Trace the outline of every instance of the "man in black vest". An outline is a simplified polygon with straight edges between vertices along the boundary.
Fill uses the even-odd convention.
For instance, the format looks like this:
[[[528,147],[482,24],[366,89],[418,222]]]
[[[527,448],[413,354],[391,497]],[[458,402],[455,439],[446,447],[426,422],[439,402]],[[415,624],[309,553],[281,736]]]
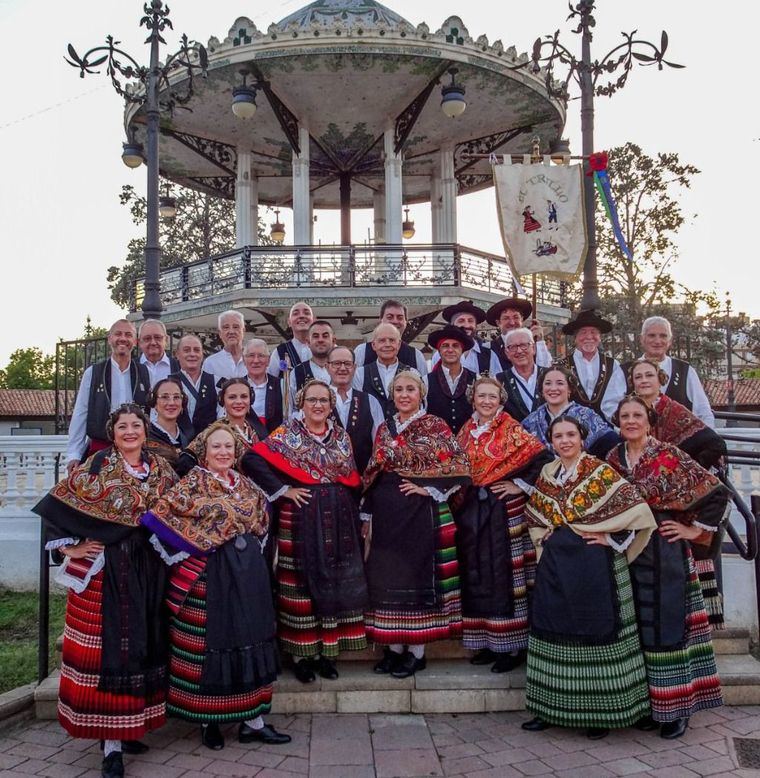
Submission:
[[[528,300],[514,297],[505,299],[490,307],[486,314],[487,323],[499,328],[499,333],[494,336],[491,342],[492,351],[498,359],[502,370],[507,370],[511,364],[509,356],[506,350],[506,337],[509,332],[515,329],[524,327],[523,322],[529,318],[533,312],[533,306]],[[536,350],[536,363],[542,367],[547,367],[552,364],[552,359],[543,337],[543,330],[537,320],[533,319],[530,327],[533,337]]]
[[[352,350],[343,346],[336,346],[328,353],[327,368],[332,386],[336,395],[336,406],[332,412],[333,421],[341,426],[347,431],[350,438],[358,471],[363,474],[371,455],[375,436],[379,426],[384,420],[383,410],[376,397],[353,388],[352,383],[355,371]]]
[[[267,369],[270,357],[269,349],[265,341],[255,337],[245,344],[243,356],[248,371],[247,376],[248,382],[251,388],[251,417],[255,417],[268,432],[272,432],[282,423],[284,412],[280,380],[268,374]],[[249,418],[249,423],[254,426],[252,418]]]
[[[168,377],[172,373],[177,373],[180,369],[178,361],[166,353],[168,338],[166,327],[160,320],[152,319],[147,319],[140,324],[138,332],[138,345],[141,352],[140,363],[145,366],[149,373],[151,389],[161,380]]]
[[[289,415],[295,411],[295,398],[297,391],[303,387],[309,379],[318,379],[329,383],[330,377],[327,368],[327,362],[328,354],[335,344],[334,332],[331,323],[325,320],[316,320],[309,326],[308,341],[311,357],[297,365],[290,373],[289,380],[290,385],[289,398]]]
[[[399,354],[401,339],[398,329],[392,324],[381,321],[374,329],[370,343],[377,358],[363,367],[357,367],[353,381],[354,388],[372,395],[378,400],[383,410],[385,418],[390,418],[396,411],[395,405],[390,399],[390,386],[397,372],[405,368],[412,367],[400,361]]]
[[[150,389],[150,381],[147,369],[131,357],[136,341],[136,328],[129,320],[120,319],[109,329],[108,342],[112,356],[90,366],[85,370],[78,390],[70,424],[67,451],[67,467],[69,472],[89,455],[110,445],[106,433],[106,423],[111,412],[123,404],[133,402],[141,406],[146,406]]]
[[[478,374],[488,374],[494,376],[502,370],[498,357],[492,352],[490,344],[483,341],[478,337],[477,328],[486,318],[486,312],[469,301],[465,300],[446,308],[442,312],[442,316],[448,323],[461,329],[473,340],[474,344],[472,348],[464,352],[461,360],[462,366]],[[440,359],[440,355],[437,351],[431,358],[431,364],[433,369]]]
[[[538,394],[539,379],[547,369],[539,367],[535,361],[535,345],[532,332],[526,328],[518,328],[509,331],[506,336],[506,353],[511,363],[511,367],[496,376],[506,389],[508,398],[504,408],[516,421],[523,421],[527,415],[540,406],[543,401]]]
[[[695,369],[685,361],[669,356],[668,352],[673,340],[671,325],[668,320],[660,316],[653,316],[646,319],[642,325],[640,340],[646,358],[654,360],[669,378],[663,390],[666,395],[688,408],[709,427],[715,428],[715,419],[709,401]],[[626,363],[624,368],[631,390],[630,379],[628,373],[632,363]]]
[[[187,399],[187,404],[178,420],[178,424],[182,430],[192,438],[196,436],[217,419],[217,391],[213,374],[202,371],[203,351],[201,340],[196,335],[184,335],[177,344],[176,355],[179,369],[169,376],[178,380]]]
[[[477,377],[475,372],[462,366],[461,359],[464,352],[473,347],[474,342],[470,336],[458,327],[448,325],[431,333],[428,338],[428,344],[440,354],[440,360],[428,376],[427,411],[444,420],[456,435],[472,414],[472,406],[467,397],[467,391]]]
[[[582,311],[562,328],[563,333],[575,336],[575,348],[564,362],[577,378],[577,397],[580,404],[590,407],[609,421],[621,400],[626,394],[626,380],[622,369],[617,361],[601,350],[601,334],[612,331],[612,324],[598,315],[592,310]]]
[[[275,377],[280,377],[282,372],[282,364],[286,365],[286,370],[292,370],[300,363],[308,360],[311,356],[308,340],[309,329],[314,320],[314,316],[311,306],[305,302],[301,301],[294,304],[289,311],[288,320],[288,325],[293,335],[291,339],[278,345],[271,355],[268,370],[269,374]]]
[[[405,305],[395,300],[387,300],[381,305],[380,316],[380,322],[392,324],[402,338],[407,326],[407,309]],[[398,357],[402,364],[415,368],[424,377],[427,373],[427,364],[422,352],[401,340]],[[354,351],[357,369],[377,360],[377,356],[370,341],[358,345]]]

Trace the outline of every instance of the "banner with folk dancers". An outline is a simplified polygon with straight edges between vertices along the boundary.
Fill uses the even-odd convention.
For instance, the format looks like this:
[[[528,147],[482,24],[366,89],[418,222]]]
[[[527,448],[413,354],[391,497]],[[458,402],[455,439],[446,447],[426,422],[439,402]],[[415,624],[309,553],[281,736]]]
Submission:
[[[506,254],[511,263],[513,272],[518,276],[535,273],[550,274],[566,280],[573,280],[582,269],[587,249],[587,238],[583,192],[582,165],[512,164],[508,156],[505,163],[492,165],[502,237]]]

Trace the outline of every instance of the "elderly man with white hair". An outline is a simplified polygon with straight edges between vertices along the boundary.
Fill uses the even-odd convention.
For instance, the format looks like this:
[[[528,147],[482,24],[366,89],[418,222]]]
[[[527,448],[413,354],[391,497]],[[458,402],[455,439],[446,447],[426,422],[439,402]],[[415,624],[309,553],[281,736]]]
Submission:
[[[662,316],[651,316],[643,321],[640,337],[640,343],[644,350],[644,357],[657,362],[668,378],[668,382],[663,386],[663,393],[686,407],[711,428],[715,428],[715,418],[708,399],[701,382],[694,368],[685,361],[668,355],[673,338],[670,322]],[[625,366],[627,373],[631,362]]]
[[[138,345],[141,352],[140,363],[146,367],[150,378],[151,389],[160,381],[168,377],[171,373],[175,373],[180,369],[177,360],[167,354],[166,349],[168,341],[168,335],[165,325],[159,319],[146,319],[140,325],[138,331]]]
[[[251,413],[258,419],[268,432],[273,432],[283,421],[283,400],[280,380],[270,375],[267,371],[270,358],[269,348],[263,339],[253,338],[246,343],[243,352],[243,358],[247,368],[247,377],[251,390]],[[249,422],[253,426],[252,422],[249,418]]]
[[[245,320],[241,312],[234,310],[227,310],[218,315],[218,333],[224,348],[204,359],[202,370],[214,376],[217,390],[225,380],[235,377],[243,378],[248,374],[243,358],[243,343],[245,331]]]
[[[514,419],[521,422],[543,402],[539,392],[540,378],[547,369],[536,364],[536,348],[533,334],[529,328],[519,327],[508,331],[505,335],[505,352],[512,366],[495,376],[505,388],[508,398],[504,408]]]

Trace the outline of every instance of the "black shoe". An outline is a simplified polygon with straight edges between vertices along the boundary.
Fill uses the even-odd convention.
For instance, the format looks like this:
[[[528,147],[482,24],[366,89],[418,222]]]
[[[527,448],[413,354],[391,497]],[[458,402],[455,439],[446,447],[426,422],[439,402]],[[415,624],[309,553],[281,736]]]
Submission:
[[[587,737],[592,740],[599,740],[604,738],[608,735],[610,730],[607,728],[597,728],[589,727],[586,732]]]
[[[651,715],[647,715],[638,720],[633,726],[636,729],[640,731],[653,731],[659,728],[659,723],[654,720]]]
[[[102,778],[123,778],[124,774],[124,767],[121,752],[114,751],[104,758],[102,762],[101,771]]]
[[[320,676],[326,679],[333,680],[338,678],[339,674],[335,666],[335,662],[323,656],[318,659],[317,668]]]
[[[316,679],[312,663],[309,659],[301,658],[294,664],[294,671],[295,677],[303,684],[314,682]]]
[[[681,737],[685,733],[688,726],[688,718],[680,718],[673,721],[662,723],[660,730],[660,736],[665,739],[676,739]]]
[[[398,666],[403,658],[403,654],[394,652],[385,647],[382,659],[375,664],[373,670],[377,674],[391,674]]]
[[[142,754],[148,751],[150,746],[137,740],[126,740],[122,741],[122,753],[131,755]],[[101,752],[104,748],[104,740],[100,740],[100,746]]]
[[[487,647],[476,652],[469,660],[471,664],[477,666],[490,664],[496,661],[500,656]]]
[[[543,731],[551,727],[553,725],[535,716],[534,718],[521,724],[521,728],[524,730],[534,732]]]
[[[201,740],[203,745],[212,750],[220,750],[224,748],[225,741],[218,725],[219,724],[213,723],[201,725]]]
[[[238,742],[243,743],[260,742],[277,745],[291,742],[291,736],[287,734],[279,733],[271,725],[265,725],[261,728],[255,729],[242,722],[239,727],[238,736]]]
[[[522,650],[514,654],[498,654],[496,660],[491,668],[491,672],[498,673],[510,672],[525,663],[527,659],[527,651]]]
[[[400,679],[406,678],[412,676],[418,671],[426,669],[426,659],[424,656],[418,660],[411,652],[407,651],[402,657],[401,661],[395,669],[391,673],[392,677]]]

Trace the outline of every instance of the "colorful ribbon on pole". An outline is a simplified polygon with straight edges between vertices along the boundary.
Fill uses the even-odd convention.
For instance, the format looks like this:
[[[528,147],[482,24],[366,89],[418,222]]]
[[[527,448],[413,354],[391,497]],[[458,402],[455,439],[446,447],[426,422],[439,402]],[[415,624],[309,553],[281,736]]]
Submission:
[[[611,189],[610,180],[607,172],[608,156],[606,151],[590,154],[589,163],[597,191],[612,226],[615,237],[621,250],[628,260],[632,260],[633,256],[627,244],[621,228],[616,205]]]

